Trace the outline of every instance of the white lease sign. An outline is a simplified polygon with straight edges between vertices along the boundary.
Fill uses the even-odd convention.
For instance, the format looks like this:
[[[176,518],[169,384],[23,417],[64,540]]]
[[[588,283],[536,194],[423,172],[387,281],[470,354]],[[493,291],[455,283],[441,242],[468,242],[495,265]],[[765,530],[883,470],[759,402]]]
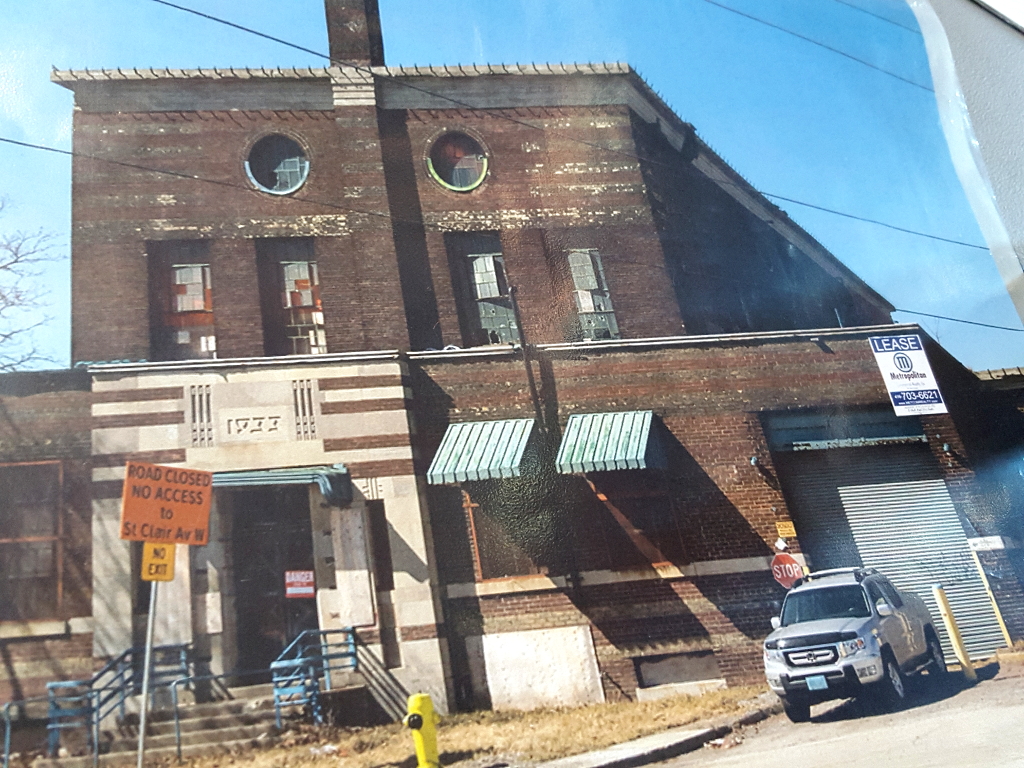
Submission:
[[[948,412],[940,392],[919,335],[871,336],[869,340],[897,416],[939,414]]]

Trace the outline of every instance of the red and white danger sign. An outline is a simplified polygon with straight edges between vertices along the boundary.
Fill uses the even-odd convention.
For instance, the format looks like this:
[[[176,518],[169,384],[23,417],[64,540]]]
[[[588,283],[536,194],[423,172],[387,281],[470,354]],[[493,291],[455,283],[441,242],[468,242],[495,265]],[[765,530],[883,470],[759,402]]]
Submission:
[[[315,589],[315,576],[313,571],[285,571],[285,598],[313,598],[316,596]]]
[[[786,589],[790,589],[798,579],[802,578],[803,574],[803,569],[797,560],[787,553],[777,553],[774,557],[771,563],[771,572],[776,581]]]

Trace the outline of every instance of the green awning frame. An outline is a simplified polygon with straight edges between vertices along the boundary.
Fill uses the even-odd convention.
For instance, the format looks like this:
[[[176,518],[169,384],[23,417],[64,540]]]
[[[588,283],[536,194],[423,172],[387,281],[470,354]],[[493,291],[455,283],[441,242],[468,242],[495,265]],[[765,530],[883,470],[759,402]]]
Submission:
[[[440,485],[474,481],[520,477],[522,461],[534,428],[534,419],[512,419],[491,421],[454,423],[449,425],[427,473],[428,484]]]
[[[326,466],[315,466],[238,471],[214,472],[212,484],[214,488],[249,487],[280,485],[302,485],[317,484],[324,498],[331,506],[346,507],[353,502],[353,490],[349,471],[343,463]]]
[[[664,469],[666,465],[665,454],[654,425],[654,413],[648,410],[606,413],[576,414],[570,416],[566,426],[556,460],[557,471],[562,474],[569,474],[632,469]]]

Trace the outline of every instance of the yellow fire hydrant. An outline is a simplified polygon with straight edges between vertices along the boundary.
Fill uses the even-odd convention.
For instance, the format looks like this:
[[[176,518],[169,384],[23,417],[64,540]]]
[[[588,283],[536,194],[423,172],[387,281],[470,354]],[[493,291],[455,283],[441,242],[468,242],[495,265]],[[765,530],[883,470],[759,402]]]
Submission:
[[[439,756],[437,742],[436,727],[439,719],[434,710],[431,698],[428,694],[413,694],[408,698],[407,707],[408,712],[401,722],[412,731],[418,768],[439,768]]]

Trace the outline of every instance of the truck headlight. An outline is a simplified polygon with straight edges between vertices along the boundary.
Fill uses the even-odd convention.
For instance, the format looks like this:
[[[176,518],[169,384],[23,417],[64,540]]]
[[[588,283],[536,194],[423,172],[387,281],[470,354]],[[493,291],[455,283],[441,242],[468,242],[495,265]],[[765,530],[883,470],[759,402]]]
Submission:
[[[860,637],[858,637],[852,640],[842,641],[839,645],[840,655],[844,657],[854,655],[865,649],[867,645],[866,641]]]
[[[779,662],[783,661],[783,654],[781,650],[775,649],[769,649],[765,648],[763,653],[764,663],[773,662]]]

